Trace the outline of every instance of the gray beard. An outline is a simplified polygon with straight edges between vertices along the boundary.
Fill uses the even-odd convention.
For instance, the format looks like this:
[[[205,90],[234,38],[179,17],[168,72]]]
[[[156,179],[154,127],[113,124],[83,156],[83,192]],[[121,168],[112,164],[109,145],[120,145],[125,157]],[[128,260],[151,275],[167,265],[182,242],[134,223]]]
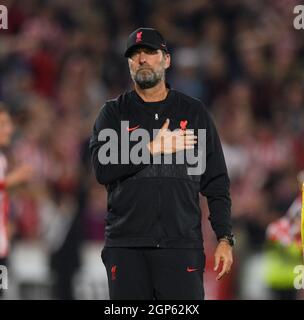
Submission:
[[[141,89],[147,89],[151,88],[155,86],[161,81],[163,77],[162,73],[158,72],[158,73],[151,70],[147,71],[149,70],[142,72],[144,71],[138,70],[140,71],[137,71],[133,79]]]

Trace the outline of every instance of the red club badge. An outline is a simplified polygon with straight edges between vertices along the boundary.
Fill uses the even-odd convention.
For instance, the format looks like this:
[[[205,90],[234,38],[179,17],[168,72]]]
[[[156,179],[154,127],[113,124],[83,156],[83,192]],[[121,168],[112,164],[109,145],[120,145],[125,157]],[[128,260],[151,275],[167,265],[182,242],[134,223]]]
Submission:
[[[142,30],[141,32],[137,32],[136,37],[136,43],[142,41]]]
[[[180,127],[182,130],[186,130],[186,128],[188,121],[186,120],[181,120],[180,123]]]
[[[111,269],[112,279],[113,280],[117,279],[116,278],[116,272],[117,266],[115,265],[113,265]]]

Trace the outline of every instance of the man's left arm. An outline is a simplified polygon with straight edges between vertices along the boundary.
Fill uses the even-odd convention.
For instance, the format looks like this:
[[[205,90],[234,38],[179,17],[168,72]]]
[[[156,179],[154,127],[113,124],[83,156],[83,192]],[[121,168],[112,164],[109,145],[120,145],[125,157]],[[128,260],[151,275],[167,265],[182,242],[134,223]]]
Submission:
[[[223,261],[222,268],[217,277],[217,280],[221,279],[225,274],[229,273],[233,261],[232,254],[232,234],[231,211],[231,201],[229,189],[230,187],[230,181],[228,176],[227,169],[221,144],[216,128],[213,121],[207,111],[206,113],[207,123],[206,128],[207,132],[206,153],[206,170],[201,177],[200,191],[202,195],[206,197],[210,213],[209,218],[212,227],[216,235],[218,241],[218,245],[215,252],[215,271],[217,270],[221,262]]]

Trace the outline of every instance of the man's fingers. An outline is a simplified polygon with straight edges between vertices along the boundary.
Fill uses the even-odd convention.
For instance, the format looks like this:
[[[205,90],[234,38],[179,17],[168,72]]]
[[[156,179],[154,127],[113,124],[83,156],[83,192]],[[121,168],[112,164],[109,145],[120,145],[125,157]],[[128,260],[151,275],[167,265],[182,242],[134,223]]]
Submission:
[[[214,271],[217,271],[219,265],[220,259],[219,255],[215,255],[215,262]]]
[[[167,130],[169,126],[170,120],[167,118],[160,130],[163,131]]]
[[[185,139],[193,138],[197,139],[197,135],[196,134],[195,136],[193,132],[189,132],[184,134],[180,134],[179,132],[174,132],[174,136],[175,135],[178,137],[176,138]]]
[[[180,135],[185,135],[183,136],[188,135],[194,135],[194,131],[193,129],[189,129],[183,130],[180,129],[180,130],[176,132]]]
[[[195,136],[185,136],[185,138],[183,139],[185,142],[192,141],[197,142],[197,137]]]
[[[194,148],[194,147],[196,143],[196,141],[180,141],[176,143],[175,142],[174,147],[178,150],[182,150],[186,148],[186,147],[190,147]]]
[[[225,272],[223,271],[221,271],[216,278],[216,280],[218,280],[222,279],[222,278],[225,274]]]
[[[197,135],[192,134],[194,133],[190,133],[185,135],[179,136],[177,137],[182,139],[185,138],[183,139],[189,138],[193,138],[197,139]]]
[[[193,149],[194,147],[194,145],[188,145],[186,146],[178,146],[176,147],[174,152],[180,152],[178,151]],[[169,153],[171,153],[170,151]]]
[[[224,260],[222,267],[222,269],[220,273],[218,275],[216,279],[219,280],[226,274],[227,268],[227,260]]]
[[[196,140],[184,140],[182,141],[177,141],[173,143],[175,143],[174,145],[178,148],[182,148],[186,146],[193,146],[198,143],[197,142]]]
[[[220,272],[216,278],[218,280],[219,280],[224,276],[229,273],[231,268],[232,262],[226,258],[223,259],[223,264],[221,272]]]
[[[168,130],[169,124],[169,119],[167,119],[163,125],[160,131],[160,136],[159,134],[161,148],[162,152],[167,154],[169,153],[173,153],[184,150],[193,149],[195,144],[197,144],[197,137],[198,136],[194,135],[193,130],[184,130],[185,135],[181,133],[182,130],[177,131],[172,131]]]
[[[176,141],[183,143],[184,142],[192,141],[197,142],[197,136],[193,135],[186,135],[184,136],[176,136],[173,138],[177,140]]]
[[[194,147],[194,145],[187,145],[186,147],[185,145],[183,149],[188,150],[189,149],[193,149]]]

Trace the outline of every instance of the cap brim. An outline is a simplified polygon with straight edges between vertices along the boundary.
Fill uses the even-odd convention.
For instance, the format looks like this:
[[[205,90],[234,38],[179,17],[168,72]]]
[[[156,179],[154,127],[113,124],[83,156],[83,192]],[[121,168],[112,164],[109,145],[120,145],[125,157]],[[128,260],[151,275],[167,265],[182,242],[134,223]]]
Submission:
[[[154,46],[150,44],[143,42],[139,42],[141,43],[135,44],[133,45],[126,50],[124,55],[125,57],[129,57],[131,53],[135,48],[140,47],[148,47],[156,50],[158,49],[162,49],[157,46]],[[165,48],[164,48],[161,50],[165,50]]]

